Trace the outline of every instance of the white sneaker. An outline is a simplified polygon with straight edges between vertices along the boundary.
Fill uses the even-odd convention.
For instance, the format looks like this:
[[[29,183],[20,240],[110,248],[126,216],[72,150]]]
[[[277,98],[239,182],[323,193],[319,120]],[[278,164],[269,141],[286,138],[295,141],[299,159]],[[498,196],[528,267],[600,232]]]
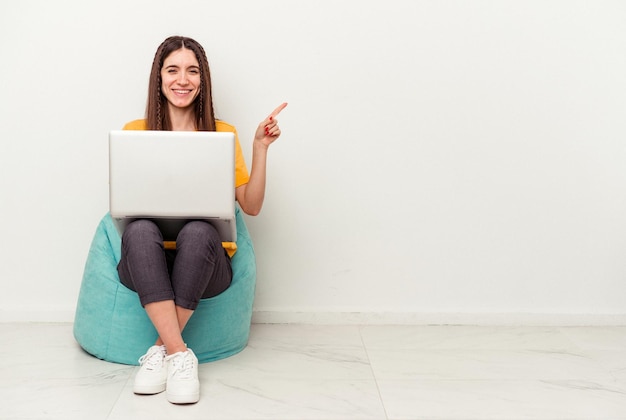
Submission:
[[[198,361],[191,348],[184,352],[180,352],[170,355],[165,358],[168,369],[166,392],[168,401],[175,404],[183,404],[196,403],[199,399]]]
[[[166,389],[167,373],[167,367],[165,363],[166,351],[165,346],[155,346],[149,348],[146,354],[139,359],[140,368],[135,377],[133,392],[137,394],[156,394],[162,392]]]

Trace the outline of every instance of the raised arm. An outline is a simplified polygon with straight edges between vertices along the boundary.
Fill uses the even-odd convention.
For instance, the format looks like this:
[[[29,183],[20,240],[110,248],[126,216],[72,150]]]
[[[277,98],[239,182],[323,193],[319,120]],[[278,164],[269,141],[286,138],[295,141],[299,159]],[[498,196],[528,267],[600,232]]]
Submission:
[[[276,117],[288,104],[284,103],[278,107],[265,119],[259,124],[256,130],[253,143],[253,148],[250,178],[248,183],[240,186],[236,190],[236,198],[242,210],[247,214],[254,216],[259,214],[263,205],[266,183],[266,175],[267,153],[270,145],[280,136],[281,132]]]

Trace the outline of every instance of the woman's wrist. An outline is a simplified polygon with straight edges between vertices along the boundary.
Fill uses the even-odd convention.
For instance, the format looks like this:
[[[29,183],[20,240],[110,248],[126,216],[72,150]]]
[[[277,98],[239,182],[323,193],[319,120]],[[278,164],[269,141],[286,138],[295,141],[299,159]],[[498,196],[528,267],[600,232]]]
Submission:
[[[263,140],[254,140],[253,145],[253,151],[256,152],[264,152],[266,153],[269,148],[269,144],[265,144],[261,141]]]

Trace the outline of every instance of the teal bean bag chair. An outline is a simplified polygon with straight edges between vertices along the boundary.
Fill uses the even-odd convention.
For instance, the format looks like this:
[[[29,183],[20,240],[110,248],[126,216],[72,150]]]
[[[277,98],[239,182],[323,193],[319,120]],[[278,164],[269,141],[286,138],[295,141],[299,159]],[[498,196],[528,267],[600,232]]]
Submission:
[[[137,294],[120,283],[117,271],[117,265],[121,257],[121,238],[108,213],[99,223],[88,254],[77,304],[73,331],[75,339],[85,351],[103,360],[137,366],[138,360],[155,341],[158,335],[141,305]],[[183,338],[202,363],[221,359],[237,353],[244,349],[248,342],[256,280],[256,262],[252,242],[240,210],[236,208],[237,251],[232,259],[233,279],[230,287],[218,296],[202,300],[183,332]]]

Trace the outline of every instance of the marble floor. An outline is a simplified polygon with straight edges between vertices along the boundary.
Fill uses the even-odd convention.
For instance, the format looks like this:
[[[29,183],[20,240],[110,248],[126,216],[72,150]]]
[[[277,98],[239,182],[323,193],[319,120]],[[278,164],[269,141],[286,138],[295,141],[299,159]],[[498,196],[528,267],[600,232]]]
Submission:
[[[626,419],[626,327],[482,327],[460,326],[359,326],[253,325],[249,345],[243,352],[228,359],[200,366],[201,400],[196,405],[178,406],[166,402],[165,395],[141,396],[132,394],[132,383],[136,368],[104,362],[85,354],[73,340],[71,324],[0,324],[0,419],[20,420],[49,419],[71,420],[168,419],[204,420],[215,419],[275,420],[406,419]]]

